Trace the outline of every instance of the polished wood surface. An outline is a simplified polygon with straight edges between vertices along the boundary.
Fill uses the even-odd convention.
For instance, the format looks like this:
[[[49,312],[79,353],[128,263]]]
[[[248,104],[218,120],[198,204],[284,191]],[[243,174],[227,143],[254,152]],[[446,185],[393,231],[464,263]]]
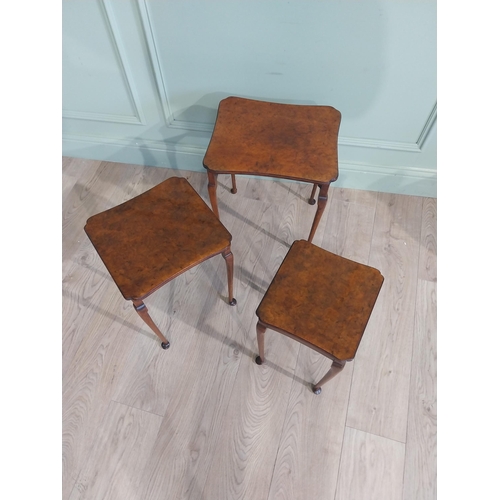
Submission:
[[[338,135],[341,118],[340,112],[333,107],[285,104],[233,97],[228,97],[220,102],[213,134],[202,164],[207,169],[209,198],[214,212],[219,218],[217,195],[217,178],[219,174],[231,174],[232,187],[230,192],[237,193],[235,174],[268,176],[314,183],[308,202],[314,206],[316,189],[320,189],[317,208],[309,234],[308,241],[312,241],[317,229],[327,202],[329,185],[338,178]]]
[[[346,362],[354,358],[384,280],[378,270],[334,254],[303,240],[293,242],[290,249],[256,311],[258,318],[256,329],[259,354],[256,359],[258,366],[266,362],[264,343],[266,329],[269,328],[290,337],[323,354],[332,360],[332,366],[319,382],[312,385],[312,391],[317,395],[321,394],[323,385],[341,372]]]
[[[325,356],[288,337],[269,331],[266,339],[268,358],[263,366],[256,365],[255,311],[293,242],[305,237],[313,215],[307,204],[312,187],[307,184],[239,176],[237,197],[231,194],[231,176],[220,176],[219,195],[221,218],[233,238],[235,308],[227,305],[226,265],[222,258],[209,259],[172,280],[144,301],[162,332],[176,331],[168,355],[158,347],[155,336],[120,293],[83,230],[87,217],[122,203],[172,177],[184,176],[207,204],[206,173],[66,158],[63,167],[62,251],[62,500],[210,499],[321,500],[392,498],[435,500],[436,483],[436,333],[435,204],[431,199],[331,187],[329,200],[314,240],[319,246],[338,255],[380,269],[386,278],[356,356],[317,398],[310,390],[310,383],[321,379],[333,362]],[[397,442],[393,429],[408,429]],[[384,382],[390,377],[409,380],[398,384]]]
[[[337,146],[341,115],[335,108],[328,106],[292,105],[233,97],[228,97],[220,102],[213,134],[202,165],[213,172],[221,174],[240,174],[269,176],[318,183],[329,183],[336,180],[338,175],[338,155]]]
[[[340,361],[353,359],[356,353],[384,279],[377,269],[341,257],[305,241],[301,240],[293,243],[286,257],[269,287],[256,312],[260,322],[271,328],[289,335],[320,352],[331,359]]]
[[[121,204],[89,218],[84,229],[117,286],[126,300],[132,300],[137,313],[159,338],[163,349],[169,348],[170,344],[151,317],[143,299],[165,284],[194,266],[220,253],[226,262],[230,306],[237,304],[233,296],[233,255],[230,249],[231,235],[185,178],[173,177]]]
[[[231,235],[187,181],[183,178],[173,178],[169,179],[126,202],[89,218],[84,229],[89,237],[124,297],[128,300],[144,298],[158,288],[181,273],[205,260],[226,250],[231,244]]]

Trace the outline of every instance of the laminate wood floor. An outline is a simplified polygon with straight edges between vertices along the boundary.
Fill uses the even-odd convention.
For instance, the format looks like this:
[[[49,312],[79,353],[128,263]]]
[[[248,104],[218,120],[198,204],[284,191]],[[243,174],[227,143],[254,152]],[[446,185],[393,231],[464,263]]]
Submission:
[[[326,372],[330,364],[325,357],[271,330],[266,337],[267,365],[256,366],[256,308],[294,239],[307,239],[316,208],[306,204],[311,185],[273,180],[237,177],[238,194],[230,194],[230,177],[219,176],[219,207],[221,220],[233,236],[235,307],[228,307],[225,262],[217,256],[188,271],[144,300],[152,316],[172,344],[166,352],[129,303],[123,299],[82,229],[88,217],[132,198],[171,176],[185,176],[209,206],[206,174],[63,157],[62,191],[63,281],[62,354],[63,500],[225,500],[310,500],[430,500],[436,498],[436,199],[331,188],[328,203],[313,243],[335,253],[379,269],[386,279],[356,358],[316,396],[309,386]]]

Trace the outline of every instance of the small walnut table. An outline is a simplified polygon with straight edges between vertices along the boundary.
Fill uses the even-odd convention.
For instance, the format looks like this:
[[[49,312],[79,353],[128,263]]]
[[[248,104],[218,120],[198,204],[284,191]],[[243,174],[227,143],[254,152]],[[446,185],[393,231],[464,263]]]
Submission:
[[[328,199],[327,193],[331,182],[338,178],[338,133],[342,114],[333,107],[327,106],[282,104],[234,97],[228,97],[220,102],[214,129],[203,163],[208,175],[208,190],[212,207],[215,214],[219,216],[216,193],[218,174],[230,174],[232,179],[232,194],[236,193],[235,174],[268,176],[312,183],[313,187],[309,202],[312,206],[315,202],[314,195],[319,186],[318,205],[308,239],[312,241]]]
[[[302,239],[293,243],[256,311],[258,321],[256,325],[259,354],[256,358],[256,364],[264,364],[264,332],[269,328],[294,339],[319,352],[332,360],[332,366],[323,378],[311,387],[316,395],[321,393],[321,386],[340,372],[346,363],[354,358],[384,280],[383,276],[377,269],[357,263],[324,250]]]
[[[150,317],[143,300],[155,291],[187,270],[220,253],[226,261],[230,305],[235,305],[236,301],[233,297],[233,255],[231,251],[231,235],[185,178],[172,177],[149,190],[126,202],[89,218],[84,229],[121,293],[126,300],[131,300],[138,314],[160,339],[162,348],[166,349],[171,345]]]

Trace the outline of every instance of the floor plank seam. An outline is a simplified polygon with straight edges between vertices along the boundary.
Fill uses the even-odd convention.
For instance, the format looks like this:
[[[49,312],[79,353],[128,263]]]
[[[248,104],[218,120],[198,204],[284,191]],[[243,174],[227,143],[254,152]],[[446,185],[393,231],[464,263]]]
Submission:
[[[344,427],[348,428],[374,436],[394,442],[405,445],[406,448],[406,442],[400,441],[396,439],[390,438],[389,437],[378,434],[354,427],[347,425]]]
[[[378,200],[378,193],[377,195],[377,200],[375,203],[375,209],[373,213],[373,217],[371,227],[372,225],[371,232],[369,246],[368,255],[366,264],[368,264],[372,255],[373,239],[375,228],[375,223],[377,214]]]
[[[350,383],[349,384],[348,401],[346,407],[346,411],[344,421],[344,431],[342,434],[342,442],[339,457],[338,467],[337,474],[337,481],[335,491],[334,500],[336,500],[338,492],[338,487],[339,483],[341,466],[344,448],[345,436],[345,429],[348,427],[347,424],[349,409],[349,405],[351,396],[351,392],[355,368],[356,370],[356,364],[353,360],[354,365],[352,370]]]
[[[373,220],[371,233],[369,247],[368,255],[367,260],[367,265],[371,261],[373,244],[373,240],[375,229],[377,217],[378,216],[379,204],[380,193],[377,193],[375,204],[375,208],[373,216]]]
[[[128,404],[118,401],[115,399],[110,399],[110,402],[112,402],[126,407],[129,408],[149,414],[157,416],[163,419],[165,415],[160,414],[150,411]]]
[[[337,481],[335,487],[335,492],[333,500],[337,500],[337,497],[339,493],[340,475],[341,468],[342,462],[344,455],[344,446],[346,430],[347,426],[345,424],[344,426],[344,430],[342,434],[342,443],[338,462]],[[347,420],[347,415],[348,411],[346,411],[346,422]]]
[[[408,397],[408,404],[406,418],[406,437],[404,454],[403,467],[402,490],[402,498],[404,497],[406,473],[405,473],[407,464],[408,456],[408,451],[406,443],[410,442],[409,441],[409,431],[410,405],[411,388],[412,378],[414,374],[415,367],[413,364],[415,351],[414,346],[416,329],[417,313],[416,315],[417,297],[417,292],[415,295],[415,303],[413,323],[412,346],[411,359],[410,364],[411,368],[409,381],[410,385]],[[418,285],[418,278],[417,280],[416,280]],[[420,263],[419,261],[418,267]]]
[[[405,449],[405,463],[406,461],[406,442],[408,442],[408,427],[410,407],[411,386],[411,382],[414,371],[417,368],[413,365],[414,359],[414,349],[416,330],[417,313],[418,291],[418,281],[419,283],[418,274],[418,266],[417,269],[417,278],[414,285],[414,294],[413,315],[412,326],[413,324],[411,339],[410,370],[406,412]]]
[[[280,450],[280,444],[282,440],[286,421],[287,413],[285,411],[281,428],[280,437],[278,441],[278,445],[276,451],[271,478],[269,485],[268,495],[267,496],[267,500],[272,500],[270,497],[273,481],[276,469],[276,465],[278,457]],[[300,352],[300,347],[297,351],[297,354],[295,360],[294,376],[290,385],[287,403],[287,411],[290,405],[291,396],[293,391],[292,386],[296,376],[295,376],[298,364],[298,360]]]
[[[239,371],[240,371],[243,357],[243,352],[240,348],[241,355],[239,360],[238,367],[234,376],[232,382],[230,393],[224,414],[225,417],[229,410],[232,397],[236,383]],[[205,474],[205,478],[202,485],[198,490],[203,493],[205,489],[206,484],[208,480],[208,474]],[[213,454],[206,469],[208,471],[210,471],[215,458],[215,454]],[[219,441],[221,437],[220,433],[218,439],[214,443],[214,450],[216,450],[218,446]],[[223,343],[221,350],[227,344]]]

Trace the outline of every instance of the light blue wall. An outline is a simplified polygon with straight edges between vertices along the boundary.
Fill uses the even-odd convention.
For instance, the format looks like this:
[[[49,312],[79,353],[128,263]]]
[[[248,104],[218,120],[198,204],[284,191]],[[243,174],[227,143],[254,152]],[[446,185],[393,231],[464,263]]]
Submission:
[[[339,146],[340,174],[336,186],[436,197],[436,0],[289,0],[181,0],[63,0],[63,155],[202,171],[202,159],[209,141],[219,101],[229,95],[290,103],[331,105],[342,112]]]

